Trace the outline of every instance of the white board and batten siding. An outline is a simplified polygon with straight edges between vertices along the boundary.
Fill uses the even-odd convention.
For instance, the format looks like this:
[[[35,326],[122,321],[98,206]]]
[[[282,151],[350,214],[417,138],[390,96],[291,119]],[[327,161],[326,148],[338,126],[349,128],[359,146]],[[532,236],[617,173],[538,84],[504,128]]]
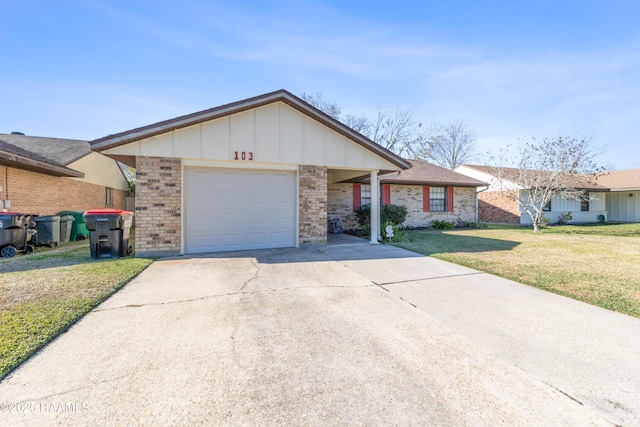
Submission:
[[[551,211],[544,212],[544,216],[548,218],[552,224],[557,222],[558,216],[571,211],[572,219],[569,223],[594,223],[598,221],[598,216],[603,215],[608,219],[606,204],[607,206],[607,199],[610,195],[604,192],[590,192],[589,211],[582,211],[580,202],[576,200],[566,200],[558,197],[554,197],[551,202]],[[532,218],[520,207],[521,215],[521,225],[532,225]],[[521,197],[526,197],[526,191],[521,190]]]
[[[193,161],[215,161],[234,162],[227,167],[235,167],[239,163],[249,163],[263,169],[275,164],[324,166],[337,169],[386,170],[399,170],[400,168],[346,137],[282,102],[271,104],[169,132],[117,147],[105,150],[106,154],[181,158]]]
[[[607,208],[609,212],[609,220],[619,222],[640,222],[640,191],[616,191],[608,194],[607,204]]]

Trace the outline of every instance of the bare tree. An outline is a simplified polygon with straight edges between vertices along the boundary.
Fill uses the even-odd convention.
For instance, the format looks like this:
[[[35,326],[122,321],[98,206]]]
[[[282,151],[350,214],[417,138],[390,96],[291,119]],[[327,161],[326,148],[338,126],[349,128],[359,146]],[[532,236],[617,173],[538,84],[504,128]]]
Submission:
[[[543,139],[539,141],[534,138],[532,142],[519,146],[515,162],[518,168],[508,168],[501,166],[493,167],[497,185],[504,196],[517,202],[523,211],[532,217],[534,232],[539,232],[543,219],[545,207],[555,196],[566,200],[579,200],[585,196],[582,189],[586,185],[594,185],[599,175],[604,172],[604,168],[597,165],[594,159],[604,151],[604,147],[594,147],[591,138],[580,138],[560,136],[554,139]],[[505,165],[509,163],[508,155],[502,150],[495,164]],[[510,183],[516,183],[520,188],[518,192]]]
[[[431,159],[436,163],[441,166],[449,169],[453,169],[461,164],[470,162],[476,158],[476,143],[477,139],[475,133],[467,127],[466,123],[462,119],[442,125],[438,125],[429,139],[428,150],[426,154],[426,158]]]
[[[396,107],[393,112],[383,107],[379,107],[376,115],[373,120],[363,114],[359,115],[348,114],[341,118],[341,109],[336,103],[325,100],[321,91],[314,94],[303,93],[301,98],[313,106],[365,136],[378,144],[400,156],[407,158],[428,158],[431,131],[427,132],[422,128],[422,124],[416,120],[412,111]]]
[[[361,134],[368,137],[371,133],[371,123],[370,119],[363,114],[358,116],[350,114],[346,114],[344,118],[343,123],[352,129]]]
[[[331,102],[325,99],[322,92],[317,92],[313,94],[302,93],[301,98],[308,103],[328,115],[337,120],[340,120],[341,113],[341,109],[335,102]]]
[[[403,157],[412,157],[416,149],[416,143],[419,139],[419,129],[422,125],[415,120],[413,112],[398,108],[392,113],[382,107],[379,107],[376,118],[371,125],[369,137],[378,144]]]

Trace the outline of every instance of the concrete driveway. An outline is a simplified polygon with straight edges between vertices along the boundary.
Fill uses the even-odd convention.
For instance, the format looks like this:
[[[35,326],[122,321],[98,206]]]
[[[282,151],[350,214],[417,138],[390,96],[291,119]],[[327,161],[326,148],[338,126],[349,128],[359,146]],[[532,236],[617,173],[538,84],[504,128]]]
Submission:
[[[584,425],[639,424],[639,369],[626,362],[630,353],[639,354],[640,321],[542,293],[532,294],[525,310],[508,311],[512,303],[531,290],[496,278],[389,246],[360,245],[244,252],[160,260],[0,383],[0,425],[436,425]],[[556,305],[570,319],[575,306],[581,322],[614,322],[615,333],[606,327],[595,328],[589,340],[579,340],[573,358],[548,358],[556,354],[541,334],[564,334],[569,328],[526,327],[548,323],[539,316],[545,309]],[[628,381],[604,374],[592,380],[593,369],[613,366],[629,367]],[[504,301],[505,314],[489,313],[483,294],[488,288],[489,300]],[[512,317],[515,324],[523,326],[514,337],[513,328],[500,326]],[[520,357],[531,348],[545,350],[539,357]],[[559,336],[555,341],[571,349],[575,343]],[[589,342],[586,360],[582,358],[584,342]],[[571,388],[580,382],[585,392]],[[613,351],[597,350],[613,345]],[[503,299],[501,292],[514,293]],[[528,343],[539,339],[540,346]]]

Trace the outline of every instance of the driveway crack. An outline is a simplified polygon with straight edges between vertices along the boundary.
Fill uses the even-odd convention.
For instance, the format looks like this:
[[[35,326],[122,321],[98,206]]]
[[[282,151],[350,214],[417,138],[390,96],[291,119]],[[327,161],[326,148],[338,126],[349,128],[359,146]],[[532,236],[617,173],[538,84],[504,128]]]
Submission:
[[[364,288],[379,286],[379,285],[373,283],[368,285],[352,286],[335,285],[327,286],[295,286],[283,288],[243,291],[239,291],[213,295],[209,295],[196,298],[172,301],[137,304],[130,304],[122,306],[99,309],[94,309],[91,313],[105,312],[129,308],[137,308],[166,305],[195,302],[210,299],[242,295],[248,295],[269,293],[276,292],[284,292],[292,290],[305,289],[322,289],[343,288],[347,289]]]
[[[250,279],[246,280],[239,290],[238,289],[238,293],[241,293],[246,287],[249,283],[257,279],[261,271],[261,268],[259,264],[254,257],[253,259],[252,257],[252,263],[256,270],[254,274]]]

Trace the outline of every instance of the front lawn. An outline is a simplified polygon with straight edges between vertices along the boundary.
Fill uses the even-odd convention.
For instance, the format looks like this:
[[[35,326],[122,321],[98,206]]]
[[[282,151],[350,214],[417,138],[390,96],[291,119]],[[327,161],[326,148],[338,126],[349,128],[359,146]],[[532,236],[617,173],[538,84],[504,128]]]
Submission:
[[[35,253],[7,259],[0,259],[0,380],[12,370],[53,339],[65,331],[80,318],[123,286],[151,263],[150,259],[128,257],[116,259],[91,260],[87,241],[66,244],[54,250],[38,249]]]
[[[540,234],[534,234],[531,229],[512,227],[500,227],[476,230],[426,231],[409,231],[404,234],[406,240],[395,244],[413,251],[496,275],[602,307],[640,318],[640,224],[547,227]]]

